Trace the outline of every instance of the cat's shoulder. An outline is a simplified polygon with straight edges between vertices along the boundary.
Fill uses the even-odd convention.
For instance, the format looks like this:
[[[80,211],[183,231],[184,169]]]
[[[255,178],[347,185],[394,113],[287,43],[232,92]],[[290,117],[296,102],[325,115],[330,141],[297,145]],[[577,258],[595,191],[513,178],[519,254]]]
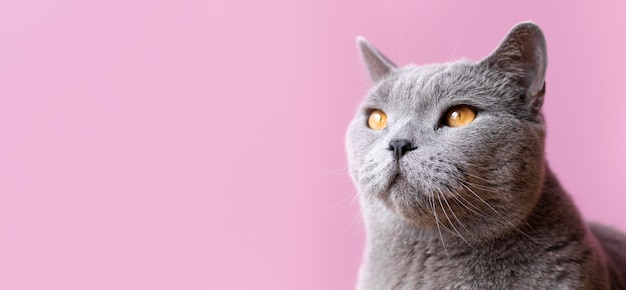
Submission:
[[[612,289],[626,289],[626,234],[623,233],[611,227],[601,224],[593,222],[589,222],[589,228],[605,252],[607,260],[611,278]]]
[[[589,222],[588,224],[590,229],[593,234],[604,247],[609,247],[607,251],[611,249],[616,249],[626,257],[626,234],[619,231],[614,228],[598,223],[594,222]]]

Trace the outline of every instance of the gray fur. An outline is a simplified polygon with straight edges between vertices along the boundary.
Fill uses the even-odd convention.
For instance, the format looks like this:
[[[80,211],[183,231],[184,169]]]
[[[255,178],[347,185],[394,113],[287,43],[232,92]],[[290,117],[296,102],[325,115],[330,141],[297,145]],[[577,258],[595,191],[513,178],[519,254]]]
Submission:
[[[626,289],[626,236],[605,226],[584,224],[579,213],[550,170],[544,158],[545,125],[540,111],[545,89],[544,78],[547,61],[544,36],[534,23],[522,23],[514,27],[498,48],[484,60],[475,63],[464,60],[458,62],[398,68],[360,37],[357,42],[375,84],[349,126],[346,140],[350,173],[358,189],[367,232],[366,252],[359,276],[359,289],[618,289]],[[449,108],[458,105],[469,105],[477,110],[476,119],[467,126],[454,128],[442,125],[441,118]],[[375,108],[388,114],[387,128],[376,132],[367,127],[367,115]],[[389,141],[406,138],[416,148],[396,161],[389,150]]]

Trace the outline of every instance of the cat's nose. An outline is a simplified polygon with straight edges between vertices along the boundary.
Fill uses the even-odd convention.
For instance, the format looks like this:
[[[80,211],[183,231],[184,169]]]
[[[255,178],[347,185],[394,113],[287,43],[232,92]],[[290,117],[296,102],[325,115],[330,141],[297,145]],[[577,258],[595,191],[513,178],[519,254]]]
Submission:
[[[393,151],[393,155],[395,160],[397,161],[398,160],[402,157],[409,151],[416,149],[417,148],[412,146],[411,142],[405,139],[398,139],[390,141],[388,149]]]

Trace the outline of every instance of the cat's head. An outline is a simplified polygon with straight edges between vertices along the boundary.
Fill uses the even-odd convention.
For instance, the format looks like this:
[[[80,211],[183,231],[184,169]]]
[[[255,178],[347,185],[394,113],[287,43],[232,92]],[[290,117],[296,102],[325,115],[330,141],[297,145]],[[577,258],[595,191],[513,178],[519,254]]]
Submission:
[[[545,42],[542,32],[534,23],[521,23],[513,28],[494,52],[480,62],[460,61],[434,65],[397,67],[361,37],[357,41],[373,82],[373,87],[359,109],[347,132],[347,147],[350,173],[359,190],[363,207],[373,207],[372,203],[384,204],[385,208],[414,226],[437,230],[437,225],[452,232],[482,233],[493,233],[513,227],[527,215],[538,199],[543,176],[544,126],[540,111],[544,94],[544,79],[547,61]]]

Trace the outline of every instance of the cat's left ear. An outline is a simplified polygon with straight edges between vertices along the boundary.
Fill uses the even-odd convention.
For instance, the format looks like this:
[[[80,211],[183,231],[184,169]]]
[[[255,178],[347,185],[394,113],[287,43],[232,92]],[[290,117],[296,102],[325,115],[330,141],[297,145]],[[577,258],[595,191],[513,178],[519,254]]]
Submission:
[[[537,25],[531,22],[524,22],[513,27],[509,33],[496,50],[488,57],[481,62],[491,68],[495,67],[503,71],[507,76],[517,80],[520,84],[527,89],[526,95],[530,108],[533,113],[537,113],[540,109],[542,104],[545,91],[545,75],[547,63],[547,55],[545,39],[543,33]]]
[[[371,45],[362,37],[360,35],[357,39],[357,44],[370,75],[370,78],[374,84],[379,81],[392,72],[396,67],[391,61]]]

